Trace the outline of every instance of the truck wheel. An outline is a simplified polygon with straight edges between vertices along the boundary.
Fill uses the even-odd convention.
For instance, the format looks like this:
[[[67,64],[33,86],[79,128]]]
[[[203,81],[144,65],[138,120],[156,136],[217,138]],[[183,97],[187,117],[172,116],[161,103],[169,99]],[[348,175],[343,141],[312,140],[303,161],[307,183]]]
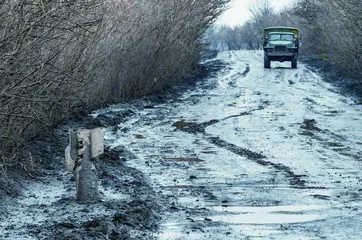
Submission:
[[[267,55],[264,55],[264,68],[270,68],[270,61]]]
[[[293,68],[297,68],[297,61],[298,55],[296,54],[294,54],[291,62],[291,67]]]

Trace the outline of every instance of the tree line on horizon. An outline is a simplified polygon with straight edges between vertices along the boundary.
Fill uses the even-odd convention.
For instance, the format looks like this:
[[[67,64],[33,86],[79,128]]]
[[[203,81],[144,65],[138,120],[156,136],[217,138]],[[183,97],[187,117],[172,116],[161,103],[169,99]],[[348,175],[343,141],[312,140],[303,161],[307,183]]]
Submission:
[[[323,59],[327,61],[341,73],[349,77],[360,78],[362,74],[362,5],[360,0],[296,0],[291,7],[287,7],[277,12],[273,8],[270,0],[255,0],[249,7],[252,18],[243,24],[234,26],[215,26],[209,29],[206,37],[211,49],[222,50],[237,50],[244,49],[251,50],[262,49],[262,43],[261,38],[264,27],[279,26],[287,26],[296,27],[300,29],[303,44],[299,53],[305,58],[314,59]]]

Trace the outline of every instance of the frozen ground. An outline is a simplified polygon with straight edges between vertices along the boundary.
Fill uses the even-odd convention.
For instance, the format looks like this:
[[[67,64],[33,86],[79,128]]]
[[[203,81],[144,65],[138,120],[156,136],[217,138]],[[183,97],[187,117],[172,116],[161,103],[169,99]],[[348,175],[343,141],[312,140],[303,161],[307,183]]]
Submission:
[[[0,219],[0,239],[157,239],[161,240],[252,239],[300,240],[329,239],[343,240],[362,239],[362,178],[362,106],[340,95],[337,90],[323,81],[319,75],[299,62],[298,69],[291,69],[289,62],[284,63],[272,62],[271,69],[263,69],[263,52],[259,51],[224,52],[206,64],[209,68],[222,67],[220,71],[180,94],[177,90],[166,97],[155,97],[114,106],[93,113],[98,124],[105,126],[105,138],[107,146],[116,149],[106,156],[100,170],[101,190],[104,202],[89,206],[74,204],[74,184],[71,180],[71,174],[59,169],[49,171],[45,181],[26,185],[25,197],[6,200]],[[118,152],[122,158],[117,160]]]
[[[169,206],[157,239],[339,239],[362,239],[361,179],[362,175],[362,107],[341,95],[315,73],[302,64],[296,69],[291,69],[289,62],[284,63],[272,62],[272,69],[263,69],[261,51],[222,52],[216,61],[224,62],[227,66],[216,75],[176,99],[138,111],[136,116],[121,124],[117,132],[108,132],[107,140],[111,146],[124,145],[141,159],[128,163],[146,174],[156,191],[167,197]]]

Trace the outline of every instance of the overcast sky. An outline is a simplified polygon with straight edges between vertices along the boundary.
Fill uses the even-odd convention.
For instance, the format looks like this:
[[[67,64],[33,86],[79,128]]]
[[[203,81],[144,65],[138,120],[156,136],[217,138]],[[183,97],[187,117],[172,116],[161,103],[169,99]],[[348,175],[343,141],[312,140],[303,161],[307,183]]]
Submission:
[[[242,24],[244,23],[251,18],[251,14],[248,11],[248,6],[254,2],[256,0],[232,0],[230,4],[230,9],[225,12],[220,18],[217,23],[220,24],[224,24],[232,26],[234,26],[238,24]],[[277,10],[279,10],[283,8],[292,4],[293,0],[271,0],[272,6]]]

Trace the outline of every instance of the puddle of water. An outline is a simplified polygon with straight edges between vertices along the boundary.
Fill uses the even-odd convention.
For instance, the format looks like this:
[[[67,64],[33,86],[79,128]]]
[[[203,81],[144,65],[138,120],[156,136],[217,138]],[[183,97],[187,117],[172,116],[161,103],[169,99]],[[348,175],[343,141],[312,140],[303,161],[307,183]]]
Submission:
[[[223,206],[214,206],[208,208],[211,210],[224,212],[255,213],[260,213],[291,212],[297,212],[308,211],[326,209],[326,206],[316,205],[302,205],[300,206],[278,206],[258,207],[252,207],[232,206],[225,207]]]
[[[286,224],[299,223],[315,221],[322,218],[318,215],[313,214],[313,215],[290,214],[281,214],[259,213],[247,213],[249,214],[226,215],[222,215],[211,217],[212,221],[218,221],[225,222],[233,224]]]
[[[307,214],[301,212],[310,211],[315,211],[327,208],[325,206],[311,205],[307,205],[305,206],[281,206],[259,207],[247,207],[233,206],[229,207],[217,206],[211,207],[212,210],[220,212],[228,212],[239,213],[237,214],[230,214],[218,215],[210,218],[214,221],[218,221],[230,223],[235,224],[286,224],[308,222],[314,221],[322,219],[321,215],[315,214]]]

